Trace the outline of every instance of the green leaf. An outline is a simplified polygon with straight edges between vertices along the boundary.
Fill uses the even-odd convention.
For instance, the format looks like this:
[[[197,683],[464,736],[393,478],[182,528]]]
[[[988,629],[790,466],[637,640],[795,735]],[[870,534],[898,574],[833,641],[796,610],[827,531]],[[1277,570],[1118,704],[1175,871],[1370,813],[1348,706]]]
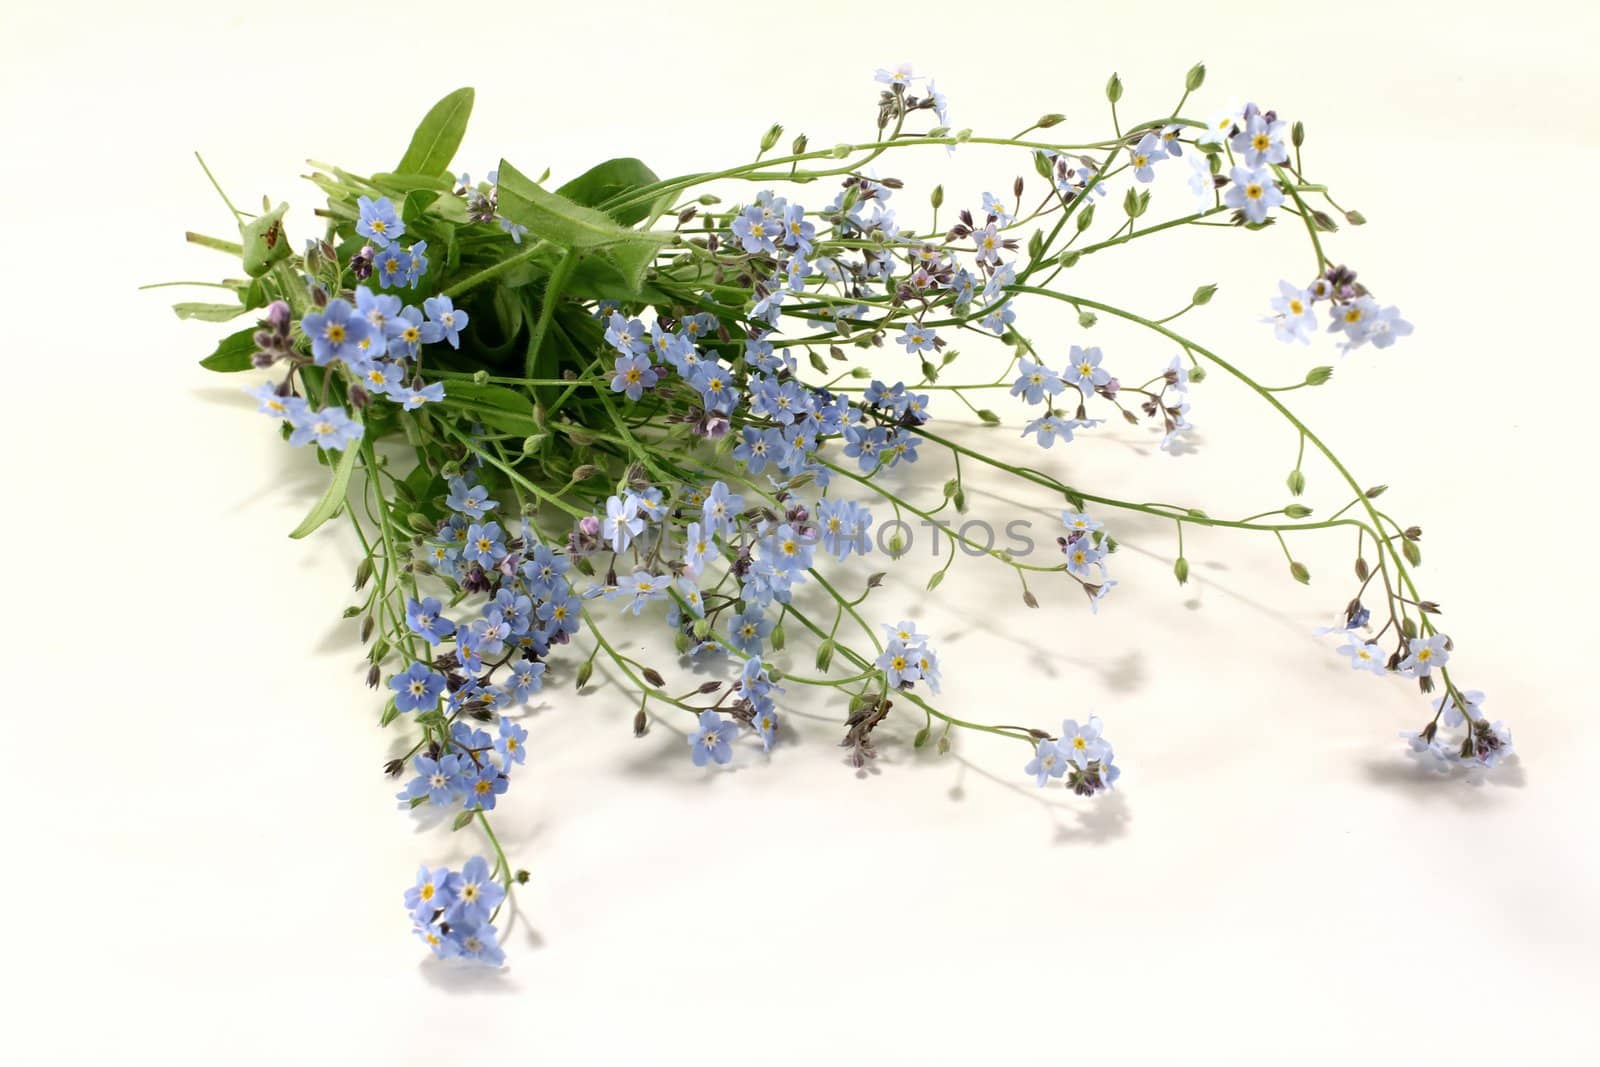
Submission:
[[[433,106],[418,126],[406,151],[393,173],[409,175],[436,175],[447,171],[463,138],[474,102],[474,89],[467,87],[450,93]]]
[[[503,159],[499,169],[499,211],[505,217],[528,228],[535,236],[563,248],[592,252],[616,271],[621,280],[635,292],[642,285],[645,273],[659,250],[676,239],[673,234],[634,230],[620,225],[608,215],[542,188]]]
[[[638,158],[623,157],[608,160],[594,167],[560,187],[556,193],[581,205],[603,209],[605,202],[658,181],[658,176]],[[622,225],[631,226],[646,218],[650,214],[651,204],[647,201],[606,213]]]
[[[532,401],[528,394],[499,385],[483,384],[468,380],[450,380],[445,383],[447,399],[467,400],[509,411],[531,416]]]
[[[450,178],[436,174],[413,174],[394,172],[385,172],[372,175],[372,182],[380,188],[393,193],[402,194],[418,190],[430,190],[438,192],[449,192],[454,184]]]
[[[221,341],[217,348],[211,355],[200,361],[200,366],[208,370],[221,373],[232,373],[250,369],[252,365],[251,359],[258,347],[253,340],[255,328],[249,328],[230,335]]]
[[[337,463],[334,467],[333,477],[329,487],[308,514],[289,536],[296,539],[304,538],[340,511],[343,506],[348,486],[356,461],[358,451],[353,442],[343,450]]]
[[[534,419],[532,399],[527,395],[501,386],[454,380],[446,382],[445,407],[469,411],[474,419],[491,428],[524,435],[540,432],[546,429]]]
[[[422,218],[427,209],[438,199],[440,194],[433,190],[414,190],[405,194],[402,202],[401,211],[402,220],[410,226],[415,226]]]
[[[211,322],[225,322],[238,317],[249,310],[241,304],[220,304],[187,302],[174,304],[174,311],[180,319],[192,319]]]

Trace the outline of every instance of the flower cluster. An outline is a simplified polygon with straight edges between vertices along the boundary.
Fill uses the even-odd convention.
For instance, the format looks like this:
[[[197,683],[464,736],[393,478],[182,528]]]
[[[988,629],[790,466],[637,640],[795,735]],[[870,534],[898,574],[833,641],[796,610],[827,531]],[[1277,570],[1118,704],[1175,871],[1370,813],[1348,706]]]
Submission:
[[[506,889],[495,880],[489,862],[482,856],[470,860],[459,870],[419,868],[416,884],[405,891],[404,904],[413,922],[414,931],[439,959],[462,958],[498,966],[505,961],[493,920],[506,896]]]
[[[1440,773],[1448,773],[1460,766],[1470,769],[1493,769],[1515,752],[1511,732],[1502,721],[1488,721],[1481,709],[1485,695],[1477,690],[1463,693],[1449,692],[1434,701],[1435,717],[1419,731],[1400,733],[1401,738],[1407,742],[1407,754],[1424,766]],[[1463,729],[1458,739],[1441,738],[1439,730],[1440,721],[1447,727]]]
[[[1102,724],[1099,717],[1092,716],[1082,726],[1074,719],[1064,720],[1059,737],[1044,736],[1038,739],[1033,759],[1025,766],[1024,772],[1034,777],[1038,786],[1043,789],[1051,779],[1065,778],[1065,785],[1078,795],[1091,796],[1098,792],[1112,789],[1122,772],[1114,763],[1112,746],[1102,735]]]
[[[473,96],[463,89],[429,112],[398,170],[314,175],[328,199],[324,235],[296,250],[283,234],[283,210],[238,219],[241,243],[200,237],[206,247],[238,251],[247,275],[233,306],[178,306],[217,321],[258,310],[260,322],[225,339],[204,365],[218,371],[285,370],[249,391],[293,445],[316,444],[333,481],[296,535],[343,514],[365,550],[354,581],[369,685],[387,695],[381,723],[401,734],[388,766],[402,809],[438,810],[494,847],[458,871],[424,868],[405,901],[418,933],[437,956],[502,962],[495,916],[518,879],[491,826],[530,743],[519,709],[597,680],[632,693],[634,736],[670,720],[701,773],[780,750],[780,712],[796,690],[825,694],[841,720],[846,763],[859,769],[876,756],[876,728],[891,715],[916,718],[915,747],[975,728],[1030,747],[1026,774],[1086,797],[1111,789],[1121,773],[1096,715],[1060,729],[976,723],[941,707],[941,659],[914,620],[872,626],[883,570],[863,580],[847,564],[866,556],[905,566],[907,515],[923,521],[949,559],[926,582],[931,592],[961,555],[998,569],[1030,611],[1066,591],[1095,611],[1113,588],[1108,511],[1140,513],[1177,532],[1176,581],[1189,580],[1184,530],[1212,526],[1288,541],[1304,530],[1342,529],[1356,539],[1358,590],[1338,624],[1353,666],[1443,689],[1411,748],[1430,761],[1493,767],[1513,751],[1503,724],[1489,724],[1449,674],[1453,647],[1414,588],[1420,530],[1399,527],[1305,424],[1267,387],[1175,324],[1208,303],[1217,287],[1203,284],[1176,314],[1146,315],[1052,284],[1096,254],[1193,222],[1245,233],[1298,218],[1318,260],[1310,286],[1283,283],[1270,320],[1281,339],[1305,342],[1324,320],[1346,350],[1387,347],[1412,327],[1324,254],[1319,235],[1334,228],[1317,197],[1359,224],[1301,170],[1302,128],[1248,103],[1201,125],[1178,117],[1205,70],[1190,70],[1179,105],[1144,123],[1117,118],[1121,80],[1109,83],[1111,135],[1067,141],[1049,114],[1019,136],[987,138],[949,127],[949,101],[906,65],[877,71],[876,129],[870,139],[813,150],[803,134],[776,157],[783,128],[772,126],[749,164],[663,180],[636,158],[611,159],[552,191],[503,162],[481,183],[451,169]],[[1288,492],[1303,494],[1308,460],[1325,459],[1345,504],[1326,521],[1298,502],[1218,519],[1197,506],[1081,489],[1062,471],[1007,463],[973,442],[984,427],[1002,426],[1050,451],[1108,423],[1144,426],[1171,456],[1195,450],[1189,392],[1210,373],[1222,374],[1288,421],[1298,448]],[[889,166],[907,146],[931,144],[1012,149],[1035,171],[945,209],[944,188],[930,190],[931,223],[919,224]],[[958,517],[981,478],[1042,495],[1064,526],[1043,561],[975,539]],[[1147,225],[1168,160],[1187,159],[1200,210]],[[1026,301],[1053,300],[1077,314],[1072,337],[1033,337]],[[1106,354],[1090,332],[1104,315],[1144,331]],[[930,501],[928,454],[954,468]],[[673,661],[696,679],[679,688],[660,669]],[[1289,555],[1292,578],[1309,583],[1310,569]],[[1303,385],[1324,385],[1332,368],[1316,368]],[[882,350],[871,369],[855,354]]]
[[[1280,341],[1309,344],[1317,326],[1316,305],[1326,303],[1328,310],[1327,332],[1342,336],[1341,349],[1345,354],[1370,342],[1375,348],[1386,348],[1413,331],[1412,324],[1401,318],[1398,307],[1380,305],[1356,279],[1355,272],[1343,266],[1331,266],[1303,290],[1286,281],[1280,281],[1280,295],[1270,302],[1274,314],[1265,320],[1273,325],[1275,334]]]

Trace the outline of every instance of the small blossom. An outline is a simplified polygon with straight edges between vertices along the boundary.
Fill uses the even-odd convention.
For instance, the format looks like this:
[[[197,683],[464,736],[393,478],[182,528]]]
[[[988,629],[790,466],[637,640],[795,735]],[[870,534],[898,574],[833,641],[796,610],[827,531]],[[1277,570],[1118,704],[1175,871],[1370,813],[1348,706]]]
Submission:
[[[1288,123],[1280,120],[1268,121],[1264,114],[1255,110],[1247,118],[1242,129],[1233,136],[1230,145],[1235,154],[1244,156],[1246,166],[1255,168],[1284,163],[1288,157],[1288,147],[1285,143],[1285,135],[1289,128]]]
[[[1023,356],[1019,363],[1018,376],[1010,390],[1011,396],[1022,396],[1031,405],[1043,402],[1045,397],[1059,394],[1064,389],[1064,382],[1057,372]]]
[[[1366,670],[1379,675],[1386,674],[1386,657],[1378,644],[1363,641],[1352,634],[1346,645],[1338,650],[1340,654],[1350,658],[1352,668],[1356,670]]]
[[[329,406],[314,412],[308,408],[290,414],[292,430],[288,443],[297,447],[313,442],[323,449],[342,450],[362,437],[364,429],[361,424],[352,420],[341,407]]]
[[[358,199],[359,216],[355,229],[361,235],[369,239],[374,246],[380,249],[387,248],[390,242],[406,233],[404,224],[397,213],[393,203],[386,197],[381,197],[376,200],[361,195]]]
[[[460,348],[460,331],[468,325],[469,319],[467,312],[454,308],[450,297],[442,295],[424,300],[423,308],[429,320],[421,327],[421,337],[424,343],[436,343],[441,340],[447,341],[452,348]]]
[[[1271,306],[1277,315],[1270,320],[1274,323],[1276,339],[1285,342],[1297,341],[1308,345],[1317,325],[1311,294],[1308,290],[1298,288],[1287,281],[1279,281],[1280,295],[1271,301]]]
[[[445,677],[421,662],[413,662],[407,670],[390,678],[389,687],[395,691],[394,701],[397,709],[402,713],[437,708],[439,697],[445,686]]]
[[[1285,198],[1270,172],[1266,168],[1257,169],[1235,166],[1230,173],[1230,185],[1224,197],[1224,202],[1228,207],[1242,210],[1249,222],[1259,224],[1264,222],[1271,208],[1281,205]]]
[[[407,599],[407,626],[415,633],[421,636],[431,645],[437,645],[442,639],[451,635],[455,630],[455,623],[443,615],[441,602],[438,598],[428,597],[420,600],[413,598]]]
[[[454,754],[447,754],[436,759],[420,754],[412,762],[417,775],[398,796],[401,800],[410,801],[425,798],[435,806],[443,806],[459,800],[465,793],[466,785],[461,758]]]
[[[314,361],[321,367],[337,359],[349,363],[360,358],[360,343],[370,334],[370,326],[365,318],[355,313],[355,309],[343,298],[333,298],[323,310],[311,312],[304,316],[301,325],[304,332],[311,341]]]
[[[1064,720],[1059,746],[1079,769],[1086,769],[1090,761],[1099,759],[1109,748],[1101,736],[1102,725],[1099,716],[1091,716],[1088,721],[1080,726],[1075,719]]]
[[[1163,140],[1157,133],[1153,132],[1144,135],[1138,143],[1129,149],[1130,157],[1130,165],[1134,170],[1134,176],[1138,181],[1147,183],[1154,180],[1153,163],[1166,158],[1168,154]]]
[[[1038,742],[1034,757],[1024,768],[1025,773],[1035,776],[1038,787],[1043,788],[1051,778],[1060,778],[1066,773],[1069,757],[1055,741],[1045,739]]]
[[[710,709],[699,713],[698,727],[688,738],[693,764],[698,767],[704,766],[709,759],[720,765],[729,763],[732,758],[731,742],[738,736],[738,728],[735,723],[723,720],[720,714]]]
[[[1401,671],[1411,675],[1422,677],[1430,675],[1434,668],[1443,666],[1449,660],[1448,639],[1446,635],[1437,633],[1424,637],[1410,638],[1408,645],[1408,654],[1398,666]]]
[[[1110,373],[1100,366],[1102,358],[1101,349],[1097,347],[1083,348],[1075,345],[1070,348],[1070,359],[1062,378],[1069,384],[1076,385],[1082,392],[1086,399],[1094,395],[1096,390],[1110,381]]]
[[[610,386],[613,392],[622,392],[630,401],[638,401],[646,390],[652,388],[657,384],[658,377],[646,355],[616,356]]]
[[[449,480],[449,493],[446,499],[447,506],[453,511],[464,514],[475,520],[482,520],[487,513],[496,509],[499,505],[498,501],[491,499],[487,490],[480,485],[468,486],[464,478],[456,477]]]

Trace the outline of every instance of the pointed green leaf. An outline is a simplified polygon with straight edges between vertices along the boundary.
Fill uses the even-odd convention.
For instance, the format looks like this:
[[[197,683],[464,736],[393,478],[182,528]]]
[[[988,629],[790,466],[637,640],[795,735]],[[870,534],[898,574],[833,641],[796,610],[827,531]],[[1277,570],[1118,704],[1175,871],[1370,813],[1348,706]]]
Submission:
[[[238,317],[248,310],[241,304],[220,304],[187,302],[174,304],[174,311],[180,319],[192,319],[211,322],[224,322]]]
[[[431,190],[439,192],[449,192],[453,185],[453,179],[437,174],[424,175],[393,172],[381,172],[371,176],[373,184],[386,191],[401,195],[416,190]]]
[[[544,189],[503,160],[499,169],[499,212],[507,218],[526,227],[537,237],[560,247],[590,252],[613,271],[624,285],[636,292],[643,283],[644,276],[659,250],[676,239],[673,234],[634,230],[620,225],[606,214]]]
[[[341,452],[338,462],[333,468],[333,478],[328,488],[304,519],[288,536],[297,539],[304,538],[340,511],[345,501],[346,494],[357,456],[358,451],[353,442]]]
[[[200,366],[212,371],[222,373],[232,373],[251,369],[251,358],[257,350],[253,337],[255,332],[255,328],[248,328],[226,337],[211,355],[200,361]]]
[[[658,176],[638,158],[623,157],[605,161],[563,185],[556,192],[578,204],[605,210],[606,202],[658,181]],[[622,225],[631,226],[645,219],[651,213],[651,203],[646,201],[607,213]]]
[[[467,87],[455,91],[441,99],[426,115],[416,130],[406,152],[395,169],[394,174],[436,175],[447,171],[463,138],[475,98],[474,89]]]

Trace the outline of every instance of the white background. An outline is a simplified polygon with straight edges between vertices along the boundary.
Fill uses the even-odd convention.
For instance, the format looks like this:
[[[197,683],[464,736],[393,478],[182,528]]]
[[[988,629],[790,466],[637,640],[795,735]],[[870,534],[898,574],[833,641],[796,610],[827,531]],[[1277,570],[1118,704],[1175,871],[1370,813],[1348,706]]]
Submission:
[[[1297,1062],[1591,1062],[1599,939],[1594,789],[1592,390],[1595,222],[1585,188],[1600,162],[1590,7],[1404,4],[606,5],[250,5],[87,5],[58,2],[0,14],[7,412],[10,708],[9,960],[13,1062],[441,1062],[508,1055],[525,1062]],[[311,455],[283,448],[236,388],[193,365],[225,329],[173,319],[174,290],[137,293],[137,284],[238,271],[181,239],[185,228],[225,234],[229,220],[188,154],[200,148],[237,200],[290,198],[303,237],[315,190],[296,179],[309,156],[368,171],[391,166],[425,107],[457,84],[477,85],[479,108],[458,165],[480,175],[501,155],[563,178],[608,155],[640,154],[664,175],[741,161],[774,119],[824,145],[869,134],[876,67],[907,59],[936,74],[960,125],[1003,135],[1057,109],[1084,140],[1103,134],[1105,76],[1122,71],[1130,116],[1170,110],[1188,65],[1204,57],[1211,77],[1192,112],[1248,97],[1308,123],[1307,168],[1372,221],[1328,245],[1419,327],[1407,342],[1341,362],[1333,384],[1287,397],[1406,521],[1425,527],[1423,593],[1444,603],[1459,672],[1515,730],[1521,761],[1487,787],[1418,777],[1394,735],[1427,717],[1416,692],[1351,673],[1309,634],[1348,598],[1350,545],[1331,536],[1296,547],[1318,580],[1295,586],[1275,546],[1242,536],[1192,536],[1193,583],[1171,584],[1172,530],[1106,515],[1129,548],[1114,561],[1123,585],[1096,619],[1073,597],[1027,612],[1006,573],[961,560],[935,598],[919,592],[931,561],[897,564],[877,613],[919,613],[947,659],[947,706],[993,722],[1102,714],[1127,772],[1119,795],[1092,804],[1030,788],[1017,744],[961,739],[943,760],[891,742],[871,775],[841,764],[836,709],[802,706],[770,762],[743,748],[733,773],[697,772],[670,728],[633,742],[628,699],[609,685],[577,698],[562,671],[529,723],[533,750],[498,819],[515,861],[531,870],[502,974],[436,966],[409,933],[399,898],[420,860],[458,862],[480,845],[396,813],[352,631],[337,620],[355,556],[337,527],[301,544],[284,538],[322,485]],[[1183,326],[1271,382],[1290,382],[1335,351],[1280,347],[1257,321],[1279,277],[1300,278],[1311,257],[1288,226],[1261,235],[1202,229],[1103,253],[1062,283],[1162,315],[1210,280],[1222,293]],[[1295,441],[1262,407],[1216,376],[1195,394],[1201,454],[1172,460],[1132,430],[1048,458],[1077,484],[1235,513],[1279,505]],[[933,181],[1000,190],[1026,161],[965,151],[892,163],[910,221]],[[1171,351],[1106,330],[1107,362],[1146,371]],[[1046,514],[1056,502],[1008,487],[988,514]],[[1180,176],[1159,183],[1153,216],[1189,210]],[[1312,503],[1338,505],[1325,470],[1311,466]]]

